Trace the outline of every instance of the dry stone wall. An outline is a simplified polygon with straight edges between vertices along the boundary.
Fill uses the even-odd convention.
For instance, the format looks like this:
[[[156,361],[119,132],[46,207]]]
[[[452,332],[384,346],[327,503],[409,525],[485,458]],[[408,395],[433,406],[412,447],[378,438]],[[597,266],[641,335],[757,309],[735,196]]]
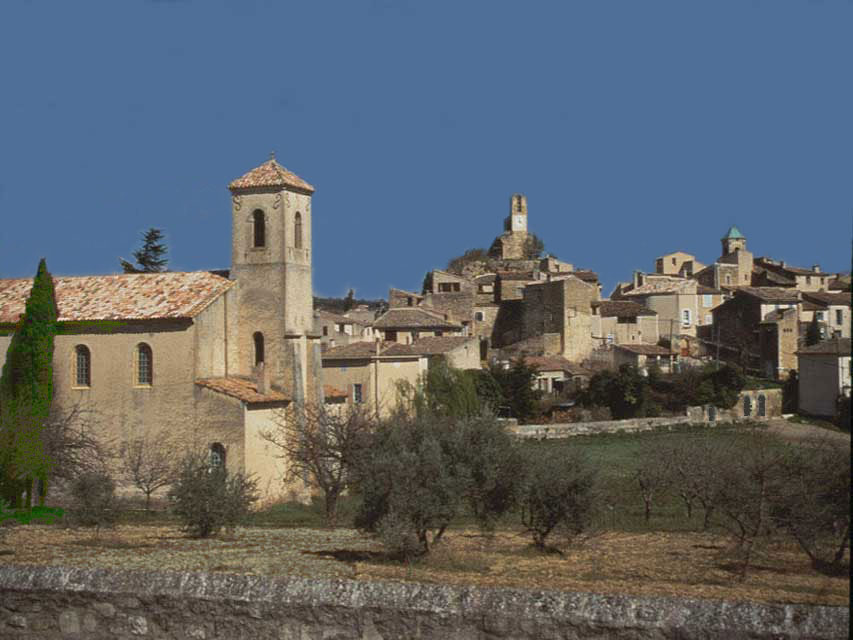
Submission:
[[[850,611],[844,607],[767,604],[686,599],[615,596],[576,593],[402,583],[284,579],[222,574],[137,572],[96,569],[0,565],[0,639],[55,640],[74,638],[92,639],[307,640],[467,639],[562,640],[590,638],[631,639],[695,638],[728,640],[808,638],[814,640],[847,638]]]

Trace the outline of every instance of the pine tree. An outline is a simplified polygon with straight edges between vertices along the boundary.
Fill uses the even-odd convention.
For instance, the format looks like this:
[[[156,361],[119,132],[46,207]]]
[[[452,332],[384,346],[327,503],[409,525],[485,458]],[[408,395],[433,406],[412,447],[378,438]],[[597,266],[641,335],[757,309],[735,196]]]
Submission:
[[[354,295],[354,291],[351,287],[348,291],[347,295],[344,300],[343,311],[347,312],[353,309],[355,305]]]
[[[26,507],[30,508],[34,481],[39,478],[43,488],[39,499],[42,504],[51,461],[45,455],[42,431],[49,416],[53,392],[53,355],[58,315],[52,278],[46,267],[46,262],[42,258],[25,307],[25,313],[20,319],[9,346],[0,378],[0,494],[17,508],[21,508],[21,494],[26,491]]]
[[[133,253],[138,266],[132,264],[124,259],[120,259],[120,263],[125,273],[146,273],[161,272],[165,271],[168,260],[164,255],[168,252],[166,245],[162,242],[163,236],[161,230],[155,228],[151,228],[143,234],[143,247]]]

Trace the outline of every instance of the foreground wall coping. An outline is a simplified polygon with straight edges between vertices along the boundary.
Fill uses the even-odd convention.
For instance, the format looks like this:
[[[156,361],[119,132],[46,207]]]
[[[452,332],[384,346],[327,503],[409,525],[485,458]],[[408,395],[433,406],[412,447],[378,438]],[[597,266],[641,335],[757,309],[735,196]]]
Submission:
[[[614,631],[613,638],[628,634],[632,637],[775,638],[847,638],[849,626],[849,608],[842,607],[708,600],[689,598],[650,597],[467,586],[451,586],[416,583],[343,580],[319,580],[290,577],[272,577],[200,572],[157,572],[30,565],[0,565],[0,606],[5,593],[73,592],[104,600],[119,596],[259,603],[266,603],[269,609],[303,607],[333,610],[398,612],[403,616],[426,615],[467,628],[488,626],[489,621],[502,620],[516,629],[514,637],[538,637],[519,633],[525,629],[548,628],[586,630],[575,637],[592,637],[606,630]]]

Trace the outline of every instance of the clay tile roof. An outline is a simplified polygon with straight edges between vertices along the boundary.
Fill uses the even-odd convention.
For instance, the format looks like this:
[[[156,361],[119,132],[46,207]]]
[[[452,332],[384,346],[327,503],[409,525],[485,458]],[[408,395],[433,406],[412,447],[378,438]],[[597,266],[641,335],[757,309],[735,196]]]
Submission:
[[[695,281],[676,277],[658,277],[657,276],[648,279],[643,285],[627,290],[623,290],[623,295],[630,296],[671,294],[680,293],[686,293],[695,290],[698,286]]]
[[[414,351],[423,355],[436,355],[446,353],[466,344],[476,342],[476,338],[469,336],[434,336],[420,338],[408,346]]]
[[[709,294],[714,295],[714,294],[718,295],[723,294],[721,290],[706,286],[701,284],[697,286],[697,294]]]
[[[744,286],[738,287],[735,291],[736,294],[740,293],[752,296],[763,302],[774,303],[795,303],[799,302],[799,292],[795,289],[779,287],[752,287]]]
[[[835,339],[820,342],[814,345],[803,347],[798,350],[796,354],[803,355],[826,355],[851,356],[851,338],[833,338]]]
[[[502,280],[514,281],[519,280],[534,280],[534,273],[529,271],[500,271],[495,275]]]
[[[222,377],[195,380],[195,384],[230,397],[236,398],[244,402],[249,403],[286,402],[292,400],[281,391],[270,388],[266,394],[258,394],[256,383],[248,378],[238,377]]]
[[[628,301],[606,301],[593,302],[591,306],[599,308],[599,315],[603,317],[626,317],[649,316],[657,315],[657,312],[640,304]]]
[[[322,318],[342,324],[361,324],[359,321],[339,314],[322,309],[317,309],[314,313],[315,317]]]
[[[593,271],[589,270],[577,270],[568,273],[586,282],[599,282],[599,277],[597,273]]]
[[[278,187],[285,187],[308,193],[314,193],[314,187],[276,162],[275,158],[271,157],[268,161],[246,173],[241,177],[231,182],[228,186],[231,191],[246,189]]]
[[[53,277],[60,321],[123,320],[137,320],[191,318],[195,316],[236,283],[206,271],[66,277]],[[24,312],[26,300],[32,286],[32,279],[0,279],[0,323],[15,323]]]
[[[429,311],[421,307],[402,307],[389,309],[373,323],[373,327],[385,329],[432,328],[460,329],[462,325],[444,320],[443,315]]]
[[[323,386],[324,399],[329,399],[341,399],[339,398],[347,399],[349,396],[347,392],[336,388],[331,385],[325,384]]]
[[[825,292],[803,292],[802,294],[803,298],[820,304],[822,308],[826,306],[851,306],[851,297],[850,293],[843,293]]]
[[[621,345],[613,345],[619,349],[640,355],[655,355],[668,356],[672,355],[671,351],[664,347],[658,345],[644,344],[619,344]]]
[[[581,366],[570,362],[566,359],[560,356],[524,356],[525,364],[533,368],[538,371],[562,371],[574,375],[590,376],[591,374],[588,370]]]
[[[343,359],[362,359],[371,358],[376,356],[376,344],[373,342],[356,342],[347,345],[343,345],[331,348],[322,353],[322,360]],[[385,341],[380,344],[380,357],[408,356],[419,356],[420,354],[413,350],[410,346],[400,344],[393,342]]]

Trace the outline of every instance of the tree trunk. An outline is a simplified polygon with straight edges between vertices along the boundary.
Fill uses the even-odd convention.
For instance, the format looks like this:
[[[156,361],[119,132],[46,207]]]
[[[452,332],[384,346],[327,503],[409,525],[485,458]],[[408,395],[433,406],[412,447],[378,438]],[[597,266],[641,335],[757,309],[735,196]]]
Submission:
[[[650,498],[646,500],[644,497],[644,514],[645,522],[650,522],[651,506],[652,502]]]
[[[35,482],[34,478],[28,476],[25,480],[25,508],[30,511],[32,507],[32,497],[34,482]]]
[[[39,478],[38,485],[38,502],[40,507],[44,507],[46,498],[48,485],[48,481],[46,477],[41,477],[43,478]]]
[[[325,497],[325,518],[327,527],[332,528],[336,527],[338,495],[336,491],[327,491]]]
[[[150,497],[151,493],[150,491],[146,491],[146,501],[145,508],[146,512],[150,512]]]

